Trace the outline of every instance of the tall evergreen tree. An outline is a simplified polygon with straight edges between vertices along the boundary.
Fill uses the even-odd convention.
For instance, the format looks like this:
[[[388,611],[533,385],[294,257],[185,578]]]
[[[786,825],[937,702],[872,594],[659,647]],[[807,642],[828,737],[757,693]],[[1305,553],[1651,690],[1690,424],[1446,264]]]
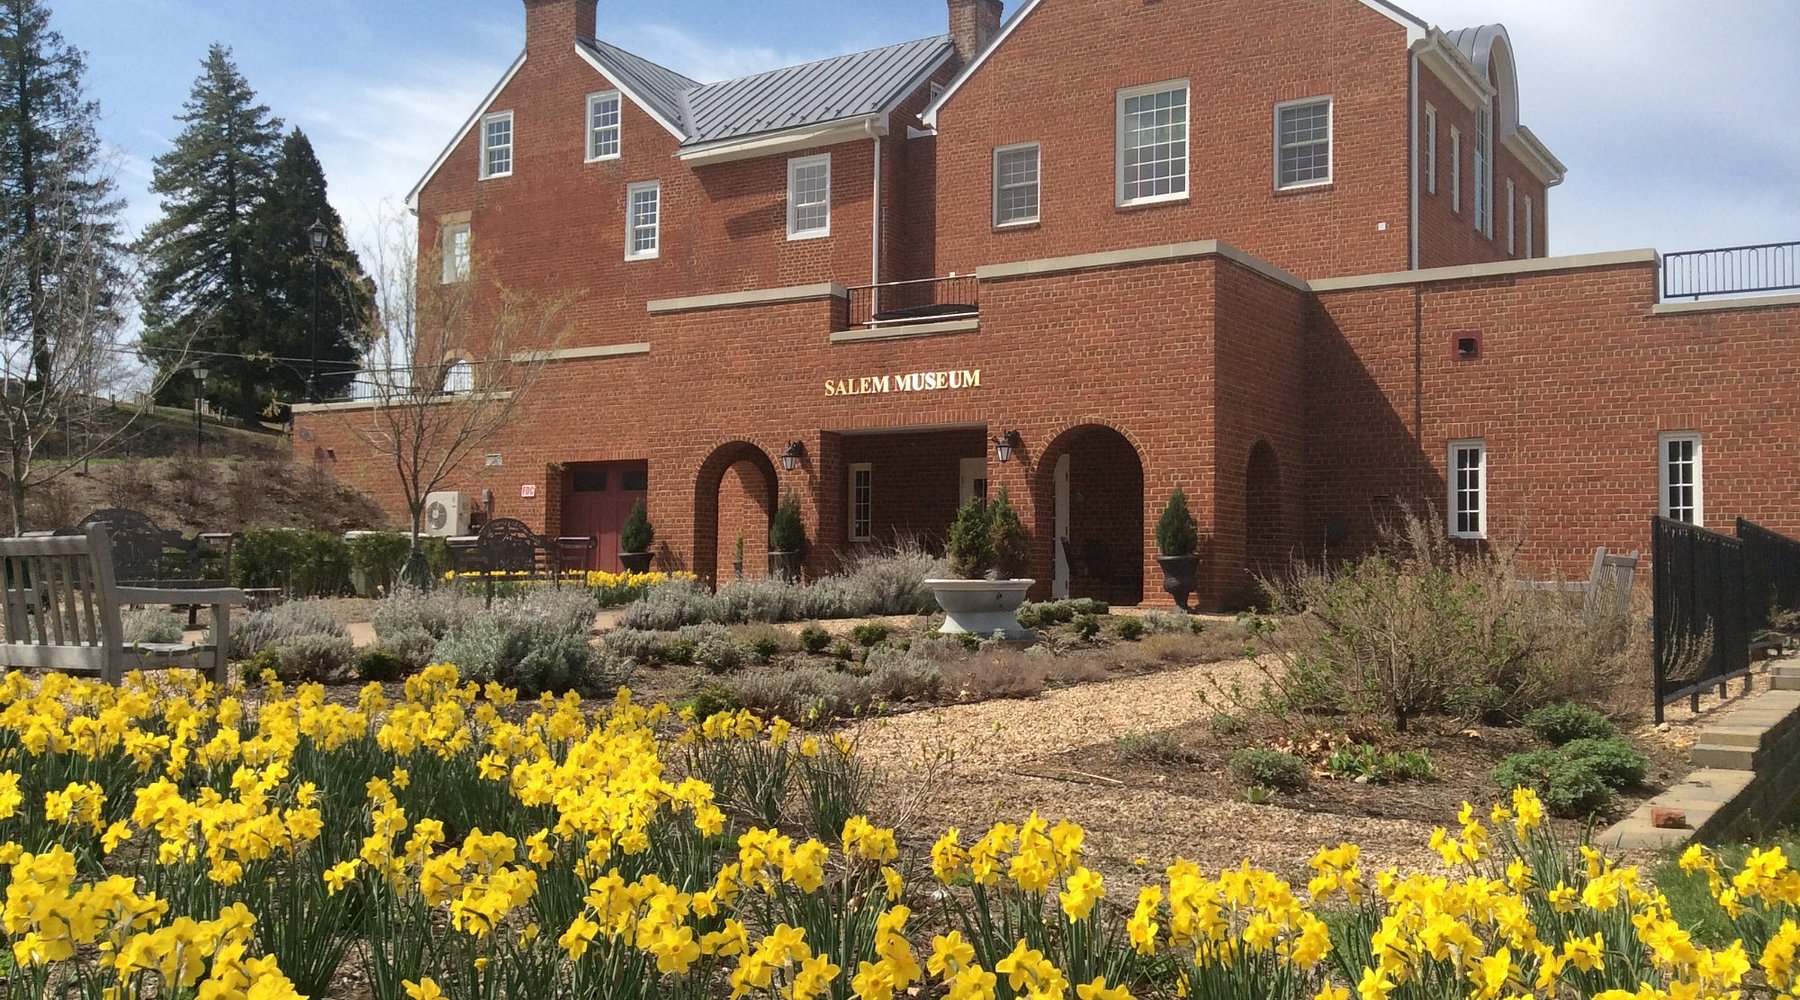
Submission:
[[[178,121],[186,124],[170,150],[155,159],[152,189],[162,196],[162,216],[139,241],[149,269],[143,304],[145,358],[164,374],[184,347],[212,370],[206,394],[214,404],[249,421],[259,416],[267,395],[268,363],[233,356],[253,353],[242,348],[268,342],[270,317],[264,308],[268,281],[255,270],[264,257],[256,251],[253,217],[270,189],[282,138],[282,123],[261,104],[223,45],[213,44]],[[192,397],[192,380],[165,377],[163,394],[169,403]]]
[[[325,175],[307,136],[296,127],[283,141],[266,194],[252,216],[254,272],[260,286],[264,322],[252,332],[262,339],[246,342],[241,353],[306,361],[268,361],[260,389],[275,396],[259,400],[265,405],[275,400],[303,400],[312,370],[313,325],[317,323],[317,396],[331,399],[347,388],[366,346],[374,291],[356,253],[348,247],[341,219],[328,201]],[[324,227],[327,247],[314,262],[309,231],[316,223]]]
[[[123,248],[119,242],[121,202],[101,161],[101,144],[97,134],[98,106],[83,93],[84,55],[49,26],[50,9],[40,0],[0,0],[0,254],[9,264],[0,273],[0,337],[30,344],[15,372],[10,364],[5,376],[40,383],[49,377],[57,339],[118,321],[116,290],[123,287]]]

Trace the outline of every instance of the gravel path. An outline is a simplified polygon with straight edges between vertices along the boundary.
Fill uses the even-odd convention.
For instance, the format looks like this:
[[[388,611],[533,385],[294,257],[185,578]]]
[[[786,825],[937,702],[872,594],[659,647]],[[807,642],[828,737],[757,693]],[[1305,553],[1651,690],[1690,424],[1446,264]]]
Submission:
[[[859,736],[863,756],[882,767],[887,792],[907,829],[938,831],[959,825],[966,845],[998,820],[1017,822],[1035,809],[1050,820],[1066,817],[1086,828],[1089,862],[1122,889],[1155,877],[1175,857],[1189,858],[1209,870],[1235,865],[1245,858],[1291,877],[1303,876],[1307,859],[1321,846],[1351,840],[1363,846],[1366,868],[1385,866],[1432,867],[1437,855],[1425,847],[1433,824],[1306,812],[1281,806],[1191,797],[1164,785],[1127,786],[1050,759],[1056,755],[1133,733],[1166,729],[1212,716],[1199,694],[1210,689],[1208,677],[1228,683],[1235,676],[1251,683],[1253,666],[1242,661],[1182,668],[1143,677],[1055,690],[1035,699],[991,701],[927,710],[868,723]]]

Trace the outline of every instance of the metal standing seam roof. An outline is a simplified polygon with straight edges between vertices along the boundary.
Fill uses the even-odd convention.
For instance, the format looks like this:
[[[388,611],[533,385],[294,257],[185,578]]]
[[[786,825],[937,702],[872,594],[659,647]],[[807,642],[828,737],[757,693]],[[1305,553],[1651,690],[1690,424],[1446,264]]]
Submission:
[[[953,48],[948,35],[941,35],[704,85],[599,39],[580,43],[626,87],[684,133],[684,147],[841,120],[881,112],[906,95],[902,90],[947,57]]]

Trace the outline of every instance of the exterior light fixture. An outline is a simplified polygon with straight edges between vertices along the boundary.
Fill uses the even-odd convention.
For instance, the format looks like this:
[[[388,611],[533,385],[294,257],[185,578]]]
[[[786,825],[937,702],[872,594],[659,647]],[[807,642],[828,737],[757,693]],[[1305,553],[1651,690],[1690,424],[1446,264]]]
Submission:
[[[323,252],[327,247],[329,236],[329,229],[320,220],[316,220],[306,230],[309,240],[311,249],[315,254]]]
[[[781,465],[785,471],[794,471],[805,454],[805,446],[801,440],[792,440],[780,457]]]
[[[1021,434],[1016,430],[1010,430],[992,439],[995,449],[996,457],[1000,463],[1006,463],[1010,461],[1015,451],[1022,447]]]

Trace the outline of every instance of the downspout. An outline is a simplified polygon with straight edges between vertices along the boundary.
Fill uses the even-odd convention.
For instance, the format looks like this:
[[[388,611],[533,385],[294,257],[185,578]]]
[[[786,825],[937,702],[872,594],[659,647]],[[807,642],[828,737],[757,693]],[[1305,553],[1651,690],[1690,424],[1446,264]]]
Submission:
[[[1419,253],[1419,146],[1419,56],[1415,49],[1410,55],[1409,118],[1410,139],[1409,148],[1409,270],[1418,270],[1420,266]]]
[[[865,126],[873,135],[872,203],[871,238],[871,286],[877,286],[881,283],[882,197],[882,168],[883,138],[875,129],[874,122],[870,121]],[[871,318],[879,311],[878,295],[879,287],[871,288]]]

